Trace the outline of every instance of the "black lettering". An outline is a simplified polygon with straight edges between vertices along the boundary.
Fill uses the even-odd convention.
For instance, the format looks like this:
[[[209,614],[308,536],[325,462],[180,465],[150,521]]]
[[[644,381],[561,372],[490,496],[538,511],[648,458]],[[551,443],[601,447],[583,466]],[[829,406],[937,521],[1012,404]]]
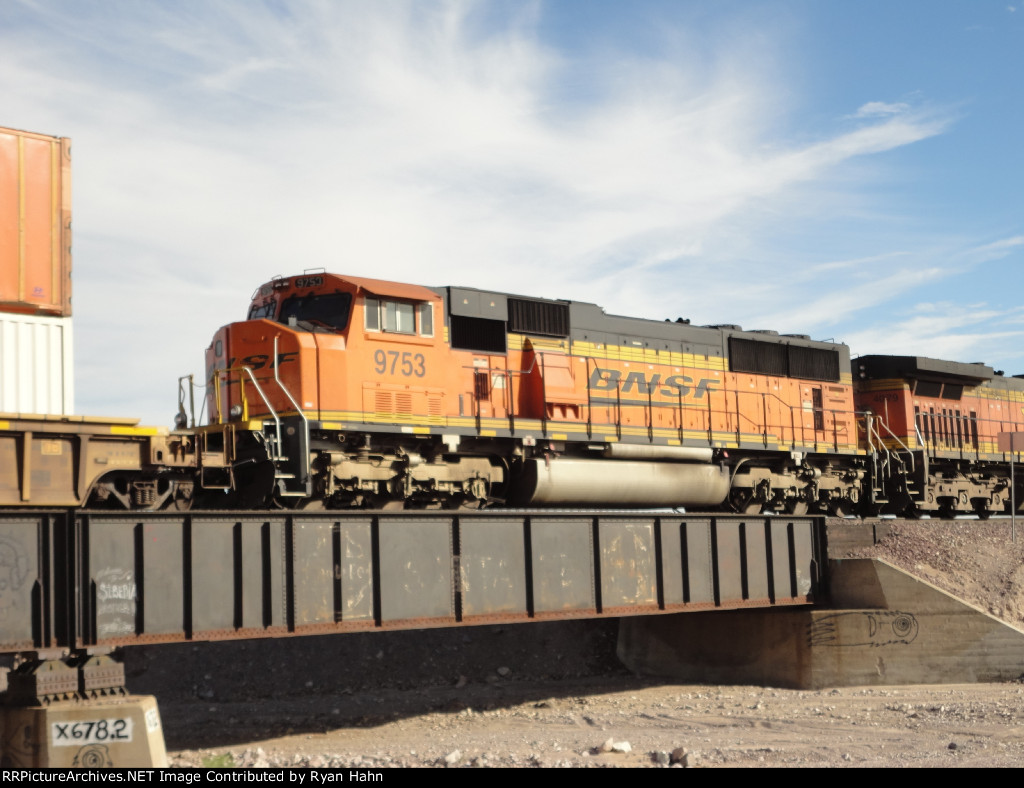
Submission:
[[[277,365],[278,367],[287,362],[294,361],[299,354],[300,353],[297,351],[280,352],[277,357]]]
[[[622,381],[622,372],[618,370],[595,368],[591,374],[587,387],[592,390],[615,390],[621,381],[621,393],[626,394],[634,391],[638,394],[649,394],[654,392],[667,397],[686,397],[691,396],[696,399],[703,399],[706,393],[713,391],[720,381],[714,379],[702,378],[694,386],[694,380],[689,375],[670,375],[662,381],[661,373],[654,373],[648,378],[643,372],[629,372]]]
[[[649,394],[659,383],[661,378],[660,374],[654,374],[649,382],[642,372],[631,372],[627,376],[622,388],[622,393],[627,393],[632,391],[634,384],[636,384],[638,394]]]
[[[596,390],[613,390],[616,388],[622,373],[617,370],[610,370],[595,368],[588,382],[588,388]]]
[[[667,378],[664,383],[665,387],[659,391],[664,396],[684,397],[689,395],[691,391],[692,378],[688,376],[674,375]]]
[[[270,357],[266,354],[255,354],[242,359],[243,366],[247,366],[254,370],[264,369]]]
[[[694,395],[695,400],[703,398],[705,392],[712,391],[712,384],[717,384],[718,381],[714,379],[701,379],[698,383]]]

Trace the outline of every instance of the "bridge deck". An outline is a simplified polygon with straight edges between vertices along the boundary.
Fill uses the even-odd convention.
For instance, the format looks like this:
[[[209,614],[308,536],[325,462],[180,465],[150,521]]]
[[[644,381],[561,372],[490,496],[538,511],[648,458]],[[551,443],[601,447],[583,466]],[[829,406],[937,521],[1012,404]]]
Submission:
[[[283,636],[381,629],[402,629],[538,620],[642,615],[688,611],[810,604],[820,599],[824,558],[824,519],[811,517],[730,516],[623,512],[560,512],[551,510],[462,512],[192,512],[188,513],[10,512],[0,515],[0,617],[0,654],[183,641]]]

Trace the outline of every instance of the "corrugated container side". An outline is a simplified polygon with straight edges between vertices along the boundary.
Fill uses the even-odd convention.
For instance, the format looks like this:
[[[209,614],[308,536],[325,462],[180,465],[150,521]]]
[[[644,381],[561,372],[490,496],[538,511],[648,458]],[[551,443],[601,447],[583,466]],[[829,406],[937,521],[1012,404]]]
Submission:
[[[0,128],[0,309],[24,313],[66,316],[71,315],[71,202],[70,139],[4,128]]]
[[[73,414],[73,378],[72,319],[68,317],[53,317],[6,313],[0,312],[0,412],[29,414],[68,415]]]

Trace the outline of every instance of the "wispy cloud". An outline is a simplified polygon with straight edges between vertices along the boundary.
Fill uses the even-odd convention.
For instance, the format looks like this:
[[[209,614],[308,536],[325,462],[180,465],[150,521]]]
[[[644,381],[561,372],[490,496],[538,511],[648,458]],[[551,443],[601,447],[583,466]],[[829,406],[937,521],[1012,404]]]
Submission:
[[[891,103],[876,101],[866,103],[859,108],[853,117],[860,118],[867,118],[883,116],[901,115],[907,113],[910,109],[910,105],[903,103]]]
[[[995,309],[986,304],[962,305],[951,301],[918,304],[907,317],[883,326],[868,328],[850,334],[846,339],[855,355],[882,353],[900,355],[916,355],[944,359],[970,361],[993,362],[990,355],[993,342],[1009,340],[1018,345],[1024,331],[1020,324],[1024,315],[1024,307],[1007,310]],[[1024,350],[1019,350],[1004,357],[1019,362],[1024,356]]]
[[[952,116],[903,103],[869,102],[836,121],[834,132],[809,140],[788,131],[789,86],[782,77],[786,48],[763,28],[737,38],[699,69],[682,48],[601,57],[554,48],[542,34],[543,5],[448,0],[435,3],[307,0],[81,4],[17,1],[0,30],[0,85],[10,123],[75,138],[75,281],[82,410],[103,409],[115,379],[129,404],[175,373],[195,369],[213,328],[243,315],[251,289],[271,276],[313,267],[432,284],[461,284],[603,303],[610,311],[653,316],[699,312],[720,323],[739,311],[771,327],[823,326],[943,272],[891,249],[863,247],[846,262],[819,263],[763,246],[757,253],[772,268],[768,276],[751,273],[736,244],[756,244],[770,223],[816,220],[843,211],[867,184],[848,169],[859,160],[943,134]],[[881,275],[825,295],[816,276],[841,267],[854,274],[871,269]]]
[[[1024,247],[1024,236],[1014,236],[965,250],[962,255],[968,262],[975,264],[1001,259]]]

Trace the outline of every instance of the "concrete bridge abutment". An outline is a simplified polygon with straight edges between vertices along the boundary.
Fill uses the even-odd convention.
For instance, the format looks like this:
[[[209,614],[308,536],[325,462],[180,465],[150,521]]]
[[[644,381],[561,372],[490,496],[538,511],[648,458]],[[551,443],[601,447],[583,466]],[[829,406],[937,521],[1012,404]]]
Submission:
[[[806,689],[847,686],[992,682],[1014,680],[1024,675],[1024,632],[879,559],[849,559],[829,561],[829,606],[687,613],[675,615],[622,618],[617,652],[625,665],[638,674],[668,677],[685,682],[751,684]]]

